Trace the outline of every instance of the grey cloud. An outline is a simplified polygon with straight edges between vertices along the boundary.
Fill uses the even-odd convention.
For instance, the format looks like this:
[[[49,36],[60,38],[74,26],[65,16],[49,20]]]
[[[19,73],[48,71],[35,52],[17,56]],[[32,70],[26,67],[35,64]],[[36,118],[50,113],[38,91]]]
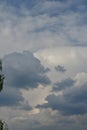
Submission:
[[[50,84],[51,81],[49,79],[45,74],[48,70],[48,68],[45,69],[41,64],[39,60],[36,58],[35,58],[33,54],[27,51],[22,52],[24,53],[13,53],[8,55],[3,58],[3,71],[5,75],[5,85],[7,85],[12,86],[18,88],[23,88],[25,89],[30,88],[34,88],[38,87],[38,84],[42,84],[46,85]]]
[[[45,70],[45,72],[49,72],[51,70],[47,67]]]
[[[25,110],[29,110],[28,111],[32,109],[32,107],[28,104],[30,103],[25,102],[24,97],[23,97],[21,92],[17,89],[12,87],[4,86],[4,88],[2,92],[0,94],[0,107],[4,107],[2,106],[7,107],[14,107],[15,109],[15,107],[19,109]]]
[[[18,90],[11,87],[9,87],[5,86],[8,88],[3,89],[3,90],[0,94],[0,106],[16,106],[17,104],[17,107],[20,103],[18,102],[22,101],[20,102],[24,101],[24,97],[23,99],[21,92],[18,91]]]
[[[84,130],[86,130],[87,127],[87,125],[83,125],[79,123],[76,124],[76,123],[73,123],[73,124],[69,123],[67,125],[66,124],[65,125],[61,123],[61,124],[60,123],[56,123],[52,125],[47,125],[46,127],[44,124],[43,126],[39,126],[39,127],[31,127],[30,130],[54,130],[55,129],[55,130],[58,130],[59,129],[59,130],[69,130],[70,129],[70,130],[73,130],[73,129],[76,130],[79,129],[79,130],[82,130],[82,128],[84,128]],[[24,128],[25,130],[29,130],[29,126],[28,127],[25,126]],[[17,130],[19,130],[19,128],[17,129],[16,126],[11,128],[16,128]],[[26,125],[28,125],[28,123]],[[77,125],[77,124],[79,124]],[[34,125],[33,125],[34,126]],[[21,127],[21,126],[20,126]],[[21,128],[20,128],[21,129]]]
[[[55,70],[59,72],[65,72],[67,70],[63,67],[65,66],[57,65],[59,66],[55,66]]]
[[[51,109],[60,111],[63,115],[80,115],[87,114],[87,83],[81,86],[73,87],[72,87],[62,92],[64,93],[61,95],[55,96],[57,95],[52,94],[52,95],[47,96],[46,100],[49,102],[42,105],[38,105],[37,107],[42,108],[53,108]]]
[[[31,51],[36,51],[40,49],[47,48],[49,48],[49,44],[52,48],[52,46],[56,46],[60,45],[69,46],[85,46],[87,45],[86,42],[87,40],[85,36],[86,33],[85,32],[81,25],[77,28],[78,23],[82,22],[82,25],[84,25],[82,21],[85,21],[86,24],[86,18],[87,20],[86,14],[83,15],[77,14],[76,16],[76,13],[71,13],[69,10],[68,14],[64,15],[65,10],[64,12],[63,10],[63,14],[59,11],[55,9],[56,3],[55,2],[51,3],[48,2],[48,6],[51,5],[49,13],[51,15],[57,13],[61,14],[59,16],[51,17],[48,15],[39,15],[38,10],[43,7],[43,10],[46,14],[46,10],[43,6],[42,1],[41,6],[40,6],[37,1],[37,5],[36,10],[34,7],[33,9],[36,14],[37,12],[37,16],[36,17],[32,17],[29,12],[33,13],[33,11],[27,10],[28,15],[27,13],[26,15],[26,11],[23,10],[19,11],[21,13],[21,17],[20,15],[17,16],[18,13],[17,12],[14,16],[14,13],[11,13],[12,10],[4,5],[5,6],[2,6],[3,9],[0,8],[1,13],[0,16],[1,17],[0,26],[1,30],[0,35],[1,43],[1,48],[0,55],[3,55],[10,52],[18,51],[22,51],[28,49],[33,50]],[[53,3],[54,3],[54,7],[53,8]],[[84,15],[85,15],[85,19],[84,20]],[[64,3],[64,5],[68,5],[66,4]],[[72,30],[71,32],[71,28],[72,26]],[[6,32],[7,30],[7,34],[6,36]],[[56,8],[59,9],[57,6]],[[70,37],[70,39],[69,40],[69,35]],[[40,32],[37,31],[40,30]],[[52,12],[51,10],[52,7]],[[77,18],[78,16],[78,20]],[[67,29],[68,27],[68,31]],[[75,31],[74,29],[75,27]],[[77,35],[78,33],[78,37]],[[15,44],[14,42],[15,40]],[[11,0],[10,1],[11,3]],[[29,2],[30,4],[30,1]],[[60,35],[57,35],[58,34]]]
[[[20,109],[27,111],[29,111],[33,109],[32,106],[30,106],[28,102],[23,103],[22,101],[22,105],[21,103],[19,107],[18,105],[18,109],[19,109],[22,110]]]
[[[66,88],[72,87],[74,84],[75,82],[76,81],[70,78],[66,78],[68,79],[63,80],[60,82],[55,83],[52,91],[58,91],[62,90]]]
[[[14,53],[7,55],[3,58],[3,72],[5,76],[5,78],[3,88],[4,88],[0,95],[0,106],[18,107],[16,108],[26,110],[30,110],[33,108],[27,103],[25,103],[23,96],[20,90],[20,88],[26,89],[30,88],[34,88],[38,87],[39,84],[43,84],[44,86],[50,84],[50,82],[49,78],[44,74],[50,70],[47,67],[46,69],[41,65],[40,61],[36,58],[35,58],[33,54],[29,52],[24,52],[22,53]]]
[[[67,1],[66,0],[67,4],[65,4],[65,2],[58,0],[55,1],[51,0],[44,0],[42,1],[38,1],[37,4],[35,4],[31,11],[31,15],[35,15],[33,16],[39,15],[48,14],[50,16],[56,16],[60,14],[60,12],[66,11],[65,12],[67,11],[69,6]]]
[[[85,1],[81,0],[72,0],[74,1],[70,0],[43,0],[41,1],[37,1],[36,5],[35,3],[32,9],[29,11],[31,11],[31,15],[39,15],[48,14],[50,16],[57,16],[61,13],[66,14],[70,11],[75,12],[83,13],[83,10],[80,10],[79,7],[85,5],[87,5],[87,2],[84,0]],[[84,13],[86,10],[85,8],[85,10]]]

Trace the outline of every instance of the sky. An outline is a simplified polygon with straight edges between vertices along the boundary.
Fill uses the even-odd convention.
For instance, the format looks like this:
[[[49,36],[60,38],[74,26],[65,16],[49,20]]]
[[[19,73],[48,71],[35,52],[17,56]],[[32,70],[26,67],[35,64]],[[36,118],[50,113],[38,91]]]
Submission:
[[[3,89],[0,94],[0,119],[4,121],[8,124],[9,130],[74,130],[83,130],[87,130],[87,0],[0,0],[0,58],[2,59],[3,69],[3,73],[5,77]]]

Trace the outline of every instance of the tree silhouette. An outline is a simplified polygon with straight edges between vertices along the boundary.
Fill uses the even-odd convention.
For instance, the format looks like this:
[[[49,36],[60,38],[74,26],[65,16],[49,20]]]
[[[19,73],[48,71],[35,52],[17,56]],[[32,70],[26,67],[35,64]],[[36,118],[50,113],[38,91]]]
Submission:
[[[2,72],[2,61],[0,59],[0,93],[2,91],[3,87],[4,76]],[[7,126],[5,122],[1,120],[0,121],[0,130],[4,130],[4,127],[6,126]],[[6,130],[8,128],[6,127],[5,129]]]
[[[0,93],[2,91],[3,87],[4,75],[2,73],[2,61],[0,59]]]

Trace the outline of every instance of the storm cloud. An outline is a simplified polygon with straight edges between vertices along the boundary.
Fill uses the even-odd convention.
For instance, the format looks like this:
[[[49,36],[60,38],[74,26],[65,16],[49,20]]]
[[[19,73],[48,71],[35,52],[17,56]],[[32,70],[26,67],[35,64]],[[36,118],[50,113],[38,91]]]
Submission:
[[[8,55],[3,58],[3,72],[6,78],[5,79],[5,83],[6,85],[18,88],[28,89],[29,88],[34,88],[38,87],[39,84],[43,84],[44,86],[50,84],[51,81],[49,79],[45,74],[48,70],[48,69],[43,67],[40,62],[37,58],[35,58],[33,54],[27,51],[26,51],[22,53],[13,53]]]
[[[46,72],[50,71],[49,70],[48,68],[44,68],[44,67],[37,58],[36,59],[32,53],[28,51],[24,51],[23,53],[12,53],[5,56],[4,57],[2,60],[3,60],[3,73],[5,77],[3,88],[4,88],[0,95],[0,106],[14,107],[18,107],[16,108],[26,110],[31,110],[32,108],[27,101],[26,103],[25,100],[21,91],[19,90],[24,89],[32,89],[37,88],[39,84],[42,84],[44,86],[49,85],[51,83],[50,79],[46,76]]]

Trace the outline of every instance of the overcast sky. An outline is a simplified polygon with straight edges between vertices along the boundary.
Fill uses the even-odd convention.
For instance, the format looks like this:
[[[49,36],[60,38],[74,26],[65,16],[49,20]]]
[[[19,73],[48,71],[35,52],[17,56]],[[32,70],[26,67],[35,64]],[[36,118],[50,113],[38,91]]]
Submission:
[[[0,58],[2,59],[3,67],[3,72],[5,76],[4,85],[3,91],[0,94],[0,119],[4,120],[8,125],[10,130],[74,130],[87,130],[87,0],[0,0]]]

